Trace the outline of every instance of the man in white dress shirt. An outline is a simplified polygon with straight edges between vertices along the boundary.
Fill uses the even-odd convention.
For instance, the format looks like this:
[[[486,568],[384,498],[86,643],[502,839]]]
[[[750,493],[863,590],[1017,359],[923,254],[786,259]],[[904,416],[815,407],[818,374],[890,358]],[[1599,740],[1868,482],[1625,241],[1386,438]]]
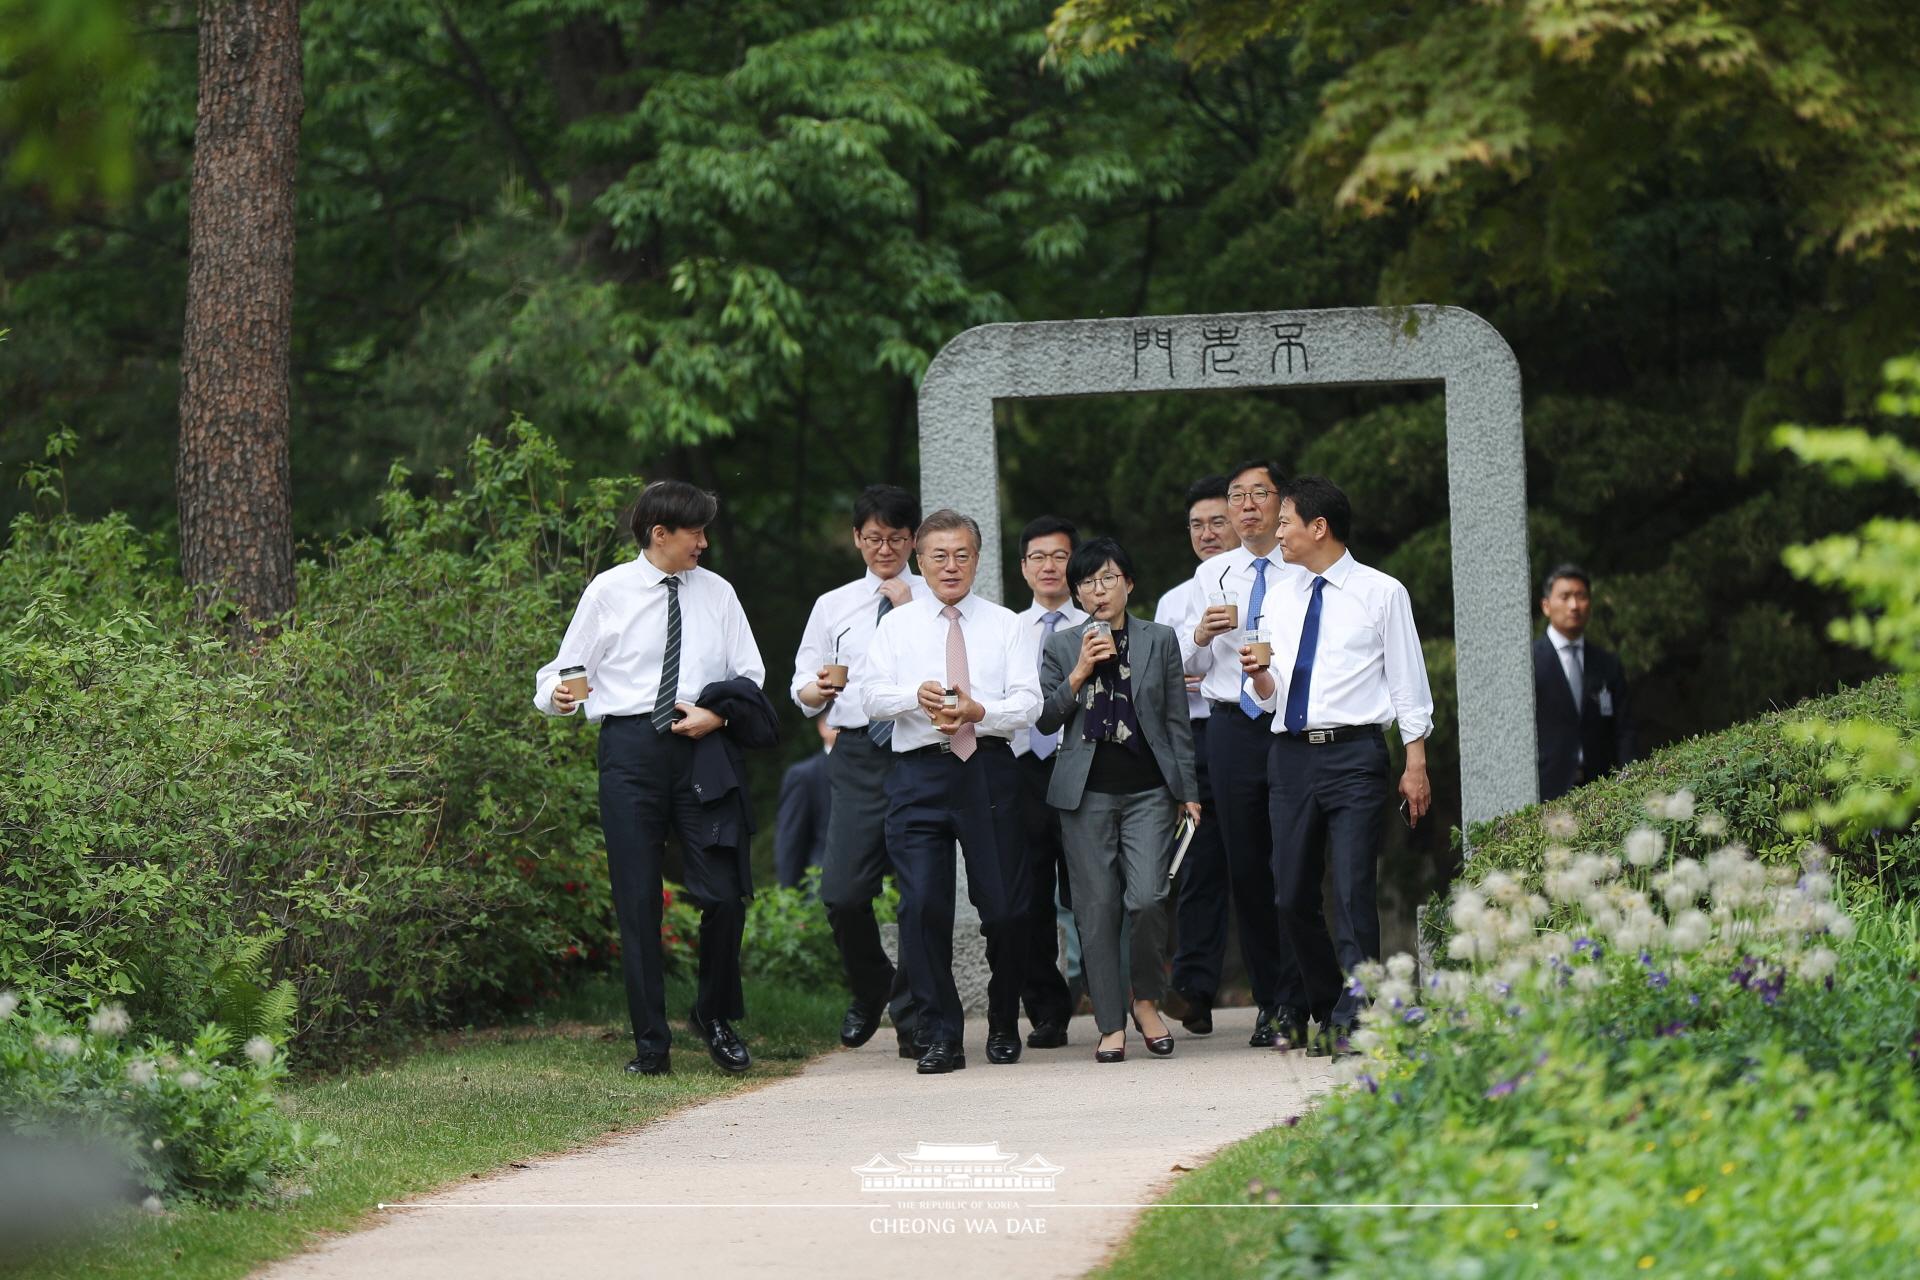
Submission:
[[[1281,561],[1277,536],[1281,480],[1278,465],[1254,459],[1230,470],[1227,503],[1241,545],[1203,563],[1196,571],[1187,621],[1180,628],[1185,671],[1202,675],[1201,694],[1210,703],[1206,753],[1214,803],[1226,849],[1231,894],[1249,983],[1258,1008],[1251,1046],[1304,1047],[1310,999],[1305,979],[1275,913],[1267,761],[1272,715],[1255,704],[1242,675],[1239,656],[1246,630],[1265,623],[1266,602],[1295,571]],[[1224,592],[1234,595],[1232,607],[1211,605],[1208,598]]]
[[[1012,746],[1020,773],[1019,807],[1030,876],[1030,894],[1027,914],[1023,1001],[1032,1027],[1026,1045],[1039,1050],[1067,1045],[1067,1024],[1073,1013],[1073,998],[1058,966],[1060,923],[1056,892],[1064,862],[1059,811],[1046,803],[1059,736],[1030,728],[1013,736]],[[1020,568],[1034,599],[1017,617],[1031,639],[1037,665],[1047,639],[1058,629],[1079,625],[1088,615],[1074,604],[1067,582],[1067,566],[1078,541],[1076,525],[1060,517],[1045,514],[1028,522],[1020,537]]]
[[[920,522],[919,502],[911,493],[891,485],[872,485],[861,493],[853,509],[853,544],[867,566],[861,578],[821,595],[813,606],[796,655],[791,691],[794,701],[807,716],[822,716],[841,733],[827,765],[833,791],[820,889],[851,997],[839,1035],[844,1046],[860,1047],[877,1032],[883,1010],[890,1011],[901,1056],[919,1057],[913,1045],[913,1009],[904,971],[896,970],[884,951],[872,905],[891,866],[885,842],[886,782],[892,768],[891,721],[869,722],[860,702],[868,651],[882,618],[898,607],[929,594],[924,581],[907,569],[914,532]],[[847,667],[845,688],[836,687],[829,664]]]
[[[599,796],[636,1055],[626,1071],[650,1075],[668,1073],[670,1044],[661,949],[662,859],[668,831],[678,832],[685,853],[687,894],[701,909],[697,996],[692,1021],[716,1064],[729,1071],[747,1070],[751,1058],[730,1023],[742,1015],[739,955],[749,885],[745,872],[744,830],[719,823],[692,788],[695,742],[727,726],[721,714],[693,703],[710,684],[740,678],[759,686],[766,674],[747,619],[731,584],[698,564],[708,545],[705,529],[719,509],[714,496],[684,482],[665,480],[648,485],[635,505],[630,526],[642,549],[641,557],[596,576],[585,589],[556,657],[536,674],[535,707],[549,715],[569,715],[584,705],[588,720],[598,722]],[[583,705],[561,681],[560,671],[584,666],[588,689]]]
[[[1376,860],[1389,782],[1384,726],[1397,723],[1406,754],[1398,789],[1408,826],[1423,818],[1432,800],[1426,765],[1426,739],[1432,728],[1433,701],[1408,594],[1400,582],[1356,561],[1347,549],[1352,515],[1345,493],[1323,478],[1302,476],[1285,486],[1278,529],[1282,555],[1301,572],[1288,577],[1267,608],[1274,634],[1272,668],[1256,670],[1250,653],[1241,657],[1256,699],[1275,714],[1270,768],[1273,869],[1279,915],[1305,970],[1318,1030],[1310,1052],[1334,1053],[1366,997],[1343,981],[1361,962],[1380,958]],[[1321,881],[1331,866],[1336,934],[1329,938],[1322,904]]]
[[[964,1068],[963,1014],[952,971],[956,840],[966,861],[970,899],[980,915],[990,968],[987,1055],[992,1064],[1016,1063],[1021,1055],[1018,1021],[1024,947],[1021,932],[1030,889],[1016,806],[1018,775],[1008,739],[1030,727],[1041,708],[1035,655],[1027,632],[1009,610],[971,594],[982,548],[979,527],[971,518],[947,509],[929,515],[916,534],[917,563],[933,594],[890,612],[871,645],[860,698],[869,721],[892,721],[895,764],[890,780],[887,842],[900,886],[900,948],[917,1007],[917,1027],[928,1046],[916,1065],[920,1074],[941,1074]]]
[[[1185,1007],[1173,1009],[1187,1031],[1198,1036],[1212,1033],[1212,1012],[1224,965],[1230,897],[1227,857],[1207,766],[1206,733],[1212,708],[1200,692],[1201,675],[1187,674],[1189,715],[1195,742],[1195,764],[1203,815],[1177,873],[1171,986]],[[1227,506],[1228,479],[1224,476],[1208,476],[1190,485],[1186,497],[1187,528],[1193,553],[1203,565],[1237,544]],[[1153,620],[1191,637],[1189,621],[1204,612],[1205,602],[1198,577],[1190,577],[1160,597]]]

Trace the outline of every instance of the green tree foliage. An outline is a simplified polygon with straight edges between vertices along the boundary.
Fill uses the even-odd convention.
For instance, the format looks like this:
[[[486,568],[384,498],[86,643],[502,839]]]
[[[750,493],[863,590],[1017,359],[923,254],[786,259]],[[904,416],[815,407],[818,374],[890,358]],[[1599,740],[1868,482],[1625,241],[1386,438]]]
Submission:
[[[40,187],[57,206],[69,207],[89,195],[116,201],[125,197],[133,185],[137,153],[135,101],[148,69],[132,28],[134,4],[124,0],[0,0],[0,178],[10,184]]]

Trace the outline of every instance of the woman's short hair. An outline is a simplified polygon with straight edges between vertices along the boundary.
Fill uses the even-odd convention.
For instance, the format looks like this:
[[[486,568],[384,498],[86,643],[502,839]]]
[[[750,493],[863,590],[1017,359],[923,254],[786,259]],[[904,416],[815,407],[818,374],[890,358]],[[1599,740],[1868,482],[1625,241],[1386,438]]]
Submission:
[[[949,508],[941,508],[927,516],[915,533],[916,550],[930,533],[964,529],[971,535],[976,554],[981,550],[983,543],[980,527],[974,519]]]
[[[677,480],[658,480],[647,485],[634,505],[630,519],[631,532],[641,547],[649,547],[653,528],[662,526],[671,532],[689,528],[703,528],[712,522],[718,511],[719,503],[715,495],[686,482]]]
[[[1095,576],[1110,560],[1119,572],[1131,581],[1137,581],[1133,563],[1123,546],[1111,537],[1101,536],[1082,542],[1074,551],[1069,561],[1067,573],[1067,583],[1077,596],[1079,584],[1088,578]]]

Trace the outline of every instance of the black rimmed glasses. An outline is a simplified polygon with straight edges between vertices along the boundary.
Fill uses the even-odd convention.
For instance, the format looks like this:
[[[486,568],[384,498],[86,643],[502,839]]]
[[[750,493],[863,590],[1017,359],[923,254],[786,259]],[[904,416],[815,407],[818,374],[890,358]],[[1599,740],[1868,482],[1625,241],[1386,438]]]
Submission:
[[[1076,585],[1076,591],[1083,593],[1098,590],[1104,592],[1112,591],[1122,580],[1122,575],[1109,572],[1084,579]]]
[[[1228,490],[1227,499],[1230,505],[1239,506],[1248,504],[1263,505],[1270,499],[1276,496],[1276,490],[1260,485],[1247,488],[1235,488]]]
[[[1026,563],[1037,568],[1050,563],[1055,565],[1062,566],[1066,565],[1070,559],[1072,552],[1065,550],[1054,551],[1030,551],[1022,557]]]
[[[884,536],[870,533],[859,535],[859,542],[869,550],[877,551],[884,546],[897,551],[903,550],[912,543],[912,534],[903,532]]]

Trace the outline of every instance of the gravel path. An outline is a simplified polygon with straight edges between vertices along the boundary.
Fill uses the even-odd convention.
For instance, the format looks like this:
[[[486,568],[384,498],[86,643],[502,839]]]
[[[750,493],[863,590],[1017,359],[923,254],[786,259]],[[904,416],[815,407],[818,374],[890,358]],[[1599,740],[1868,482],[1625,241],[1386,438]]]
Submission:
[[[1172,1058],[1152,1059],[1134,1034],[1123,1065],[1094,1064],[1092,1019],[1076,1019],[1067,1049],[1028,1051],[1018,1066],[991,1066],[983,1057],[984,1024],[968,1025],[966,1070],[944,1077],[920,1077],[896,1055],[888,1029],[861,1051],[831,1053],[796,1077],[691,1108],[599,1145],[382,1210],[372,1228],[335,1239],[263,1273],[274,1280],[354,1280],[375,1276],[482,1280],[489,1277],[777,1276],[785,1278],[973,1274],[1009,1278],[1079,1276],[1100,1262],[1171,1181],[1221,1147],[1299,1113],[1331,1080],[1327,1060],[1247,1048],[1252,1009],[1220,1010],[1212,1037],[1180,1036]],[[882,1179],[928,1164],[945,1189],[864,1189],[860,1169],[879,1156]],[[961,1185],[973,1169],[1019,1169],[1039,1157],[1023,1190]]]

